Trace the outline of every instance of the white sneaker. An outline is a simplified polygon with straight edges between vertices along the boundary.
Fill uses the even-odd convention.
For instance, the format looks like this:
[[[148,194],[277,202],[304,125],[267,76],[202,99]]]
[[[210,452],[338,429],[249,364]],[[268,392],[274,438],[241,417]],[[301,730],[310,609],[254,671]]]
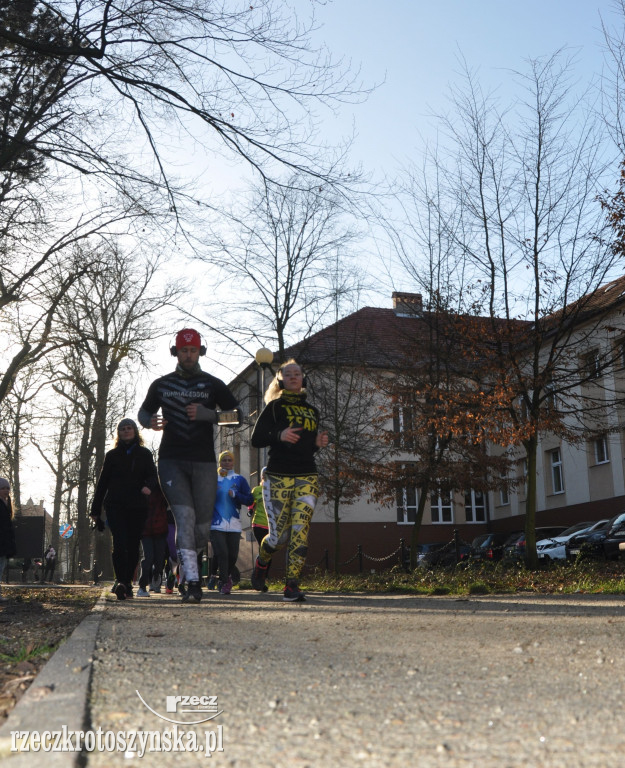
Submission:
[[[136,593],[137,598],[138,597],[148,597],[150,596],[148,592],[144,589],[140,587]]]

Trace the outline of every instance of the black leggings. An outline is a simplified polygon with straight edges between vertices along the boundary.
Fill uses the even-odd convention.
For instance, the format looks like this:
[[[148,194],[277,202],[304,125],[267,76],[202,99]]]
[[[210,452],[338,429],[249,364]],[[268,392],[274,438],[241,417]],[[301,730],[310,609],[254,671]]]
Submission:
[[[232,574],[238,558],[240,540],[241,532],[228,532],[217,530],[212,530],[210,534],[210,538],[213,548],[214,555],[218,563],[220,582],[226,582]]]
[[[113,539],[113,546],[112,559],[115,576],[118,582],[127,585],[132,583],[133,577],[139,561],[139,552],[141,537],[147,514],[145,509],[135,510],[106,509],[107,518]]]

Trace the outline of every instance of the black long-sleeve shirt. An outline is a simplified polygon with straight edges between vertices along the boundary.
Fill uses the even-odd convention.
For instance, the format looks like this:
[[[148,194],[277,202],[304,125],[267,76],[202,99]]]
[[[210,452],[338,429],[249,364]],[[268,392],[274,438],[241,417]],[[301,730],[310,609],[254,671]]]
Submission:
[[[314,456],[317,450],[316,441],[319,419],[319,410],[306,401],[306,392],[294,393],[284,389],[279,397],[265,406],[255,425],[251,439],[252,446],[257,448],[269,446],[267,469],[269,473],[292,476],[315,474],[317,471]],[[295,443],[287,443],[280,440],[280,433],[289,426],[301,428],[299,441]]]
[[[139,412],[139,422],[149,428],[150,418],[160,410],[167,423],[164,429],[159,451],[159,458],[199,462],[215,462],[213,423],[198,419],[191,421],[186,412],[186,405],[196,403],[210,409],[234,410],[239,403],[223,381],[200,370],[189,376],[184,376],[176,371],[161,377],[152,383]]]

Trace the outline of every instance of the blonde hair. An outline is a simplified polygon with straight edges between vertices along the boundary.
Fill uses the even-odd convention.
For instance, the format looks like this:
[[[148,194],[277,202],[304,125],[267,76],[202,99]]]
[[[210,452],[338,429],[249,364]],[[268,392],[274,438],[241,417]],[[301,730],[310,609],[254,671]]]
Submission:
[[[281,373],[284,368],[290,365],[295,365],[303,372],[301,365],[294,359],[292,358],[281,364],[274,378],[270,383],[264,395],[264,401],[266,405],[275,399],[279,398],[282,390],[280,383],[282,379]]]

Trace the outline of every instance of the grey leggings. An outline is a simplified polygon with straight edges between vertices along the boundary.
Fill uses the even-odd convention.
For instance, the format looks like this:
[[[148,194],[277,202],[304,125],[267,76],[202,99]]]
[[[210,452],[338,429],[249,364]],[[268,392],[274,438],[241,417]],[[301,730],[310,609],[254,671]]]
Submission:
[[[158,461],[158,470],[161,487],[171,509],[176,525],[176,546],[186,579],[190,581],[198,581],[197,553],[206,546],[209,539],[217,485],[217,470],[216,463],[181,461],[166,459]]]

